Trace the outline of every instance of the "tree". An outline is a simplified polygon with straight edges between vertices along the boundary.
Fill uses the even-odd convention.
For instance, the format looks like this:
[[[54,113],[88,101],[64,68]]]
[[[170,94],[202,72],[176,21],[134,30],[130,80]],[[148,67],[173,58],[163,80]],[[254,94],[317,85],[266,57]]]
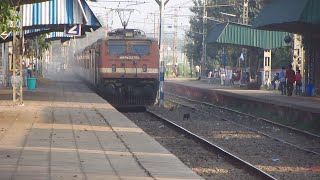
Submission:
[[[27,57],[36,56],[42,56],[42,52],[49,50],[51,44],[50,43],[50,42],[45,41],[46,35],[47,34],[41,34],[41,35],[31,38],[26,39],[26,50],[25,54]],[[37,54],[38,53],[40,54]]]
[[[20,28],[18,27],[16,21],[17,23],[20,19],[15,6],[11,6],[9,2],[9,0],[2,0],[0,3],[0,33],[5,32],[19,31]]]
[[[20,17],[17,10],[18,10],[18,7],[23,4],[28,4],[47,1],[49,0],[1,0],[0,5],[0,33],[7,32],[19,31],[21,29],[20,28],[17,23],[21,18]]]
[[[280,69],[282,66],[286,66],[287,67],[292,61],[292,47],[288,46],[289,47],[278,48],[273,50],[272,53],[272,68],[276,69]]]

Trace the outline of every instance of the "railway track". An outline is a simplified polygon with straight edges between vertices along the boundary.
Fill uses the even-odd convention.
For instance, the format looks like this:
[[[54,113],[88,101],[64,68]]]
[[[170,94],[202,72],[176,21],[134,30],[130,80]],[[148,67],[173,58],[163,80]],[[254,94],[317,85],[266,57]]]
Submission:
[[[146,110],[146,112],[134,113],[124,113],[128,118],[132,120],[141,128],[157,140],[186,164],[205,179],[275,179],[275,178],[251,164],[247,162],[209,141],[173,122],[150,110]],[[164,138],[168,138],[168,142],[164,142]],[[177,133],[169,132],[173,131]],[[182,142],[184,141],[190,141],[188,142]],[[205,153],[204,151],[208,152],[210,153]],[[163,130],[167,128],[168,130]]]
[[[165,100],[188,108],[190,108],[200,112],[209,114],[216,117],[224,120],[229,121],[239,126],[241,126],[267,137],[291,146],[298,149],[320,156],[320,136],[301,130],[277,123],[267,119],[263,118],[257,117],[253,115],[245,113],[228,108],[204,102],[197,101],[170,93],[166,93],[166,94],[175,98],[174,100],[169,100],[167,99]],[[235,118],[225,117],[225,112],[243,116],[248,117],[250,122],[243,122],[243,119],[239,120],[241,118]],[[183,100],[193,103],[191,104],[181,103],[181,100]],[[253,125],[252,120],[260,122],[258,125]],[[290,135],[287,139],[282,134],[288,134]],[[270,131],[270,129],[276,129],[276,132]],[[223,110],[218,113],[218,111],[213,109]]]
[[[269,123],[250,117],[232,113],[219,109],[209,107],[206,105],[200,105],[194,102],[190,103],[185,102],[188,106],[177,105],[172,103],[165,103],[165,108],[153,107],[148,108],[165,118],[169,119],[180,126],[217,145],[246,161],[263,171],[278,179],[319,179],[320,167],[320,159],[318,153],[318,146],[319,142],[316,135],[313,139],[309,137],[311,134],[305,136],[287,129],[274,126]],[[188,119],[183,119],[186,114],[190,115]]]
[[[154,116],[155,116],[165,123],[168,124],[175,129],[180,132],[190,137],[205,146],[209,148],[215,152],[221,153],[222,155],[226,156],[236,163],[239,163],[246,169],[257,176],[266,179],[274,179],[272,180],[276,179],[267,173],[257,168],[253,165],[227,151],[211,142],[190,131],[179,125],[159,115],[155,112],[148,110],[145,111]]]

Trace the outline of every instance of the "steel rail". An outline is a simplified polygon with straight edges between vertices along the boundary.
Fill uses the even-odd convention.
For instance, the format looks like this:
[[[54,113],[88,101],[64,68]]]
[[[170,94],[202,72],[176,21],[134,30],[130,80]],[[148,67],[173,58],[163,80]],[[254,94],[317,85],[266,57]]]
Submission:
[[[201,104],[207,105],[207,106],[219,108],[224,110],[236,113],[243,115],[260,120],[261,120],[268,123],[279,127],[286,128],[295,132],[299,133],[303,135],[306,135],[312,138],[318,138],[320,141],[320,136],[303,130],[298,129],[285,125],[275,122],[272,121],[264,118],[259,117],[249,114],[232,109],[225,107],[212,104],[206,102],[202,102],[191,99],[185,97],[170,93],[166,92],[164,93],[180,98],[193,102],[195,102]]]
[[[225,117],[218,116],[206,111],[194,108],[184,104],[168,100],[166,100],[171,102],[185,107],[190,108],[194,110],[212,115],[216,117],[217,118],[230,122],[242,127],[260,134],[264,136],[272,139],[278,141],[296,148],[300,150],[320,156],[320,153],[307,149],[304,148],[288,142],[283,140],[269,135],[255,129],[250,128],[244,125],[238,123],[232,120],[224,118]],[[283,127],[294,131],[296,130],[295,128],[291,129],[292,128],[284,125],[283,126]],[[200,102],[199,103],[208,105],[213,106],[215,107],[217,105],[212,105],[208,103],[204,103]],[[265,119],[252,116],[254,118],[265,121]],[[243,115],[247,115],[247,114],[240,112],[239,113]],[[272,124],[274,123],[268,120],[267,121],[267,122]],[[275,124],[281,127],[282,125],[277,123]],[[189,101],[197,102],[199,101],[191,100]],[[222,107],[224,109],[229,110],[228,108]],[[309,136],[313,134],[309,133],[307,135]],[[317,134],[316,136],[312,138],[318,138]],[[230,111],[234,112],[238,112],[236,111],[230,110]],[[188,98],[181,97],[181,98],[188,99]],[[302,133],[305,131],[302,131],[298,133]],[[218,105],[217,107],[220,108]],[[249,115],[248,115],[248,116],[252,117]],[[178,97],[177,95],[176,97]],[[304,133],[303,135],[305,135]]]
[[[162,120],[163,122],[168,124],[174,128],[196,140],[200,142],[201,144],[220,152],[221,153],[230,158],[242,164],[249,170],[254,173],[258,176],[263,177],[261,178],[276,180],[276,178],[265,172],[259,169],[253,165],[246,161],[234,155],[215,144],[207,140],[177,124],[159,115],[154,112],[147,109],[146,112],[157,118]]]

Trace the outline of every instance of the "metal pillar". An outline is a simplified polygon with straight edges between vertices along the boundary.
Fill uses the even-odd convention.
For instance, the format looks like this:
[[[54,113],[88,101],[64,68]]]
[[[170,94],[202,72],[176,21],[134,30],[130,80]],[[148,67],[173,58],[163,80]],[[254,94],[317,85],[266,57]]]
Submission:
[[[18,54],[17,46],[18,46],[17,40],[18,42],[16,35],[17,37],[17,33],[15,32],[13,32],[13,51],[12,68],[12,75],[11,80],[13,91],[13,96],[12,96],[14,104],[16,101],[17,91],[16,82],[15,84],[17,74],[16,67],[17,66],[16,62]]]
[[[297,39],[298,35],[296,34],[294,34],[293,37],[293,53],[292,60],[293,64],[292,64],[294,72],[295,71],[298,69],[300,69],[299,64],[300,51],[298,37]]]
[[[178,13],[177,9],[174,9],[174,33],[173,48],[173,65],[176,65],[177,61],[177,55],[176,51],[177,43],[177,36],[178,22],[177,13]]]
[[[249,0],[244,0],[243,9],[243,24],[248,25],[249,23]]]
[[[264,50],[264,84],[269,85],[267,86],[271,85],[272,77],[272,65],[271,50]]]
[[[0,63],[0,86],[5,84],[5,75],[6,73],[5,68],[6,66],[4,65],[5,59],[4,61],[5,57],[5,43],[2,43],[1,47],[0,48],[0,60],[1,58]]]
[[[154,13],[154,38],[156,38],[156,13]]]
[[[18,39],[17,37],[18,33],[16,32],[13,33],[13,43],[14,49],[13,53],[14,55],[12,67],[13,67],[12,88],[13,86],[13,102],[22,105],[23,103],[23,70],[22,63],[23,59],[24,41],[24,37],[22,28],[23,22],[22,23],[23,18],[20,19],[20,26],[21,26],[19,34],[20,34],[20,38]],[[19,13],[20,17],[22,17],[23,13],[23,8],[21,4]]]
[[[303,47],[302,40],[302,36],[300,35],[295,34],[293,40],[294,43],[293,48],[294,48],[293,55],[293,70],[298,71],[296,70],[300,70],[300,72],[302,76],[303,77],[305,77],[304,65],[305,59],[305,51]],[[303,81],[302,83],[305,85],[305,79],[303,78]],[[302,88],[302,89],[304,93],[304,88]]]
[[[308,67],[309,73],[308,80],[308,84],[314,84],[315,82],[315,75],[313,74],[315,74],[314,70],[315,70],[314,64],[315,66],[315,62],[317,51],[316,53],[316,48],[310,48],[309,55],[309,69]]]
[[[203,0],[203,33],[202,50],[201,71],[201,73],[202,77],[206,77],[206,48],[207,50],[206,45],[207,31],[206,27],[207,21],[207,9],[206,11],[207,0]]]
[[[249,23],[249,0],[243,0],[243,20],[242,18],[243,22],[241,22],[245,25],[248,25]],[[242,72],[242,76],[241,77],[246,74],[247,70],[247,66],[248,66],[247,62],[248,58],[248,53],[246,52],[248,52],[247,48],[243,48],[242,50],[243,56],[245,63],[244,68],[244,72]],[[250,67],[250,62],[249,65]]]
[[[156,0],[156,1],[160,7],[160,35],[159,39],[160,59],[160,72],[159,77],[160,75],[159,92],[159,106],[163,106],[164,104],[164,71],[165,67],[164,62],[164,54],[163,56],[164,49],[163,45],[164,39],[164,11],[166,3],[170,0],[161,0],[161,3],[160,0]]]

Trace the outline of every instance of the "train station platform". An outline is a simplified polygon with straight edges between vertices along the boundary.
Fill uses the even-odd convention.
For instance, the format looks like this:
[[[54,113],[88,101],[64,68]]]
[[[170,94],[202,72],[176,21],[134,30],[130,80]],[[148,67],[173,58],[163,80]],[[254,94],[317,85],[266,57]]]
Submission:
[[[293,121],[303,121],[315,123],[319,125],[320,115],[320,98],[316,97],[312,97],[296,96],[297,95],[289,96],[281,95],[280,91],[274,90],[252,90],[240,89],[239,86],[235,86],[215,84],[209,84],[208,81],[189,79],[169,79],[165,81],[164,91],[192,98],[200,101],[204,101],[226,106],[233,105],[240,107],[246,107],[252,109],[258,109],[265,112],[276,113]]]
[[[25,100],[23,106],[12,105],[10,90],[0,90],[0,180],[19,180],[62,179],[70,180],[75,179],[112,180],[116,179],[131,180],[154,179],[167,180],[190,179],[202,179],[167,150],[104,100],[70,74],[61,74],[38,81],[38,86],[36,90],[24,92]]]

